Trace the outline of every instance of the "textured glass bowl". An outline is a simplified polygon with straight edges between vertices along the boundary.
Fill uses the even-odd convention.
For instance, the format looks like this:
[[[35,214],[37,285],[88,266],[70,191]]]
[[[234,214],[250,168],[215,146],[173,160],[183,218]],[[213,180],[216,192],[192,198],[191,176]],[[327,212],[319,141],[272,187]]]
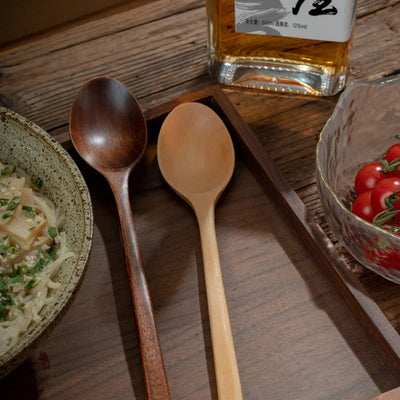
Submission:
[[[343,92],[331,117],[321,132],[316,155],[316,171],[318,188],[328,224],[340,243],[358,262],[378,274],[392,281],[400,284],[400,237],[390,232],[372,225],[351,213],[351,204],[355,197],[354,186],[354,178],[359,168],[368,162],[377,161],[389,146],[400,141],[394,137],[400,133],[400,76],[370,82],[355,83]]]

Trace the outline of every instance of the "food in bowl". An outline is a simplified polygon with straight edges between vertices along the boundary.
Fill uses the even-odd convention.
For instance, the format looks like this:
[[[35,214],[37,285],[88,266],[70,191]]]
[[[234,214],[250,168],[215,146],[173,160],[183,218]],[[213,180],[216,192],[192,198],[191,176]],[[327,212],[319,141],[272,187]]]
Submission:
[[[317,184],[326,219],[330,228],[341,245],[362,265],[390,280],[400,283],[400,237],[395,233],[373,224],[356,215],[351,211],[353,202],[357,195],[354,185],[356,173],[368,162],[378,161],[391,145],[398,143],[396,136],[400,131],[400,77],[392,77],[372,82],[361,82],[353,84],[343,92],[331,117],[321,132],[316,153],[316,170]]]
[[[17,113],[0,106],[0,160],[5,164],[3,168],[17,166],[16,175],[25,176],[26,181],[33,179],[36,184],[40,182],[40,197],[49,200],[55,206],[58,225],[48,220],[49,228],[55,227],[59,236],[54,238],[56,242],[63,238],[60,243],[55,243],[55,250],[64,251],[64,256],[73,251],[74,256],[64,258],[60,265],[53,270],[47,289],[47,295],[40,312],[35,313],[34,320],[27,326],[25,331],[9,344],[0,356],[0,379],[24,361],[38,344],[51,330],[62,317],[73,299],[83,279],[91,251],[93,231],[93,211],[89,191],[80,170],[66,150],[42,129]],[[19,275],[19,271],[14,264],[14,274],[11,266],[11,274]],[[11,208],[21,199],[15,199],[11,198]],[[50,228],[49,237],[54,236],[56,231]],[[29,206],[19,211],[30,212]],[[34,286],[37,282],[33,281],[29,284]],[[3,215],[8,213],[4,210]]]
[[[371,162],[362,166],[357,173],[355,179],[354,188],[357,195],[352,206],[352,213],[375,225],[398,234],[400,233],[400,144],[391,145],[378,161]]]
[[[34,181],[23,171],[13,166],[5,165],[0,162],[0,357],[23,336],[30,324],[41,321],[40,312],[46,302],[50,300],[53,291],[61,284],[51,279],[65,259],[75,256],[73,252],[68,251],[65,232],[60,231],[60,224],[63,217],[52,201],[40,194],[40,181]]]

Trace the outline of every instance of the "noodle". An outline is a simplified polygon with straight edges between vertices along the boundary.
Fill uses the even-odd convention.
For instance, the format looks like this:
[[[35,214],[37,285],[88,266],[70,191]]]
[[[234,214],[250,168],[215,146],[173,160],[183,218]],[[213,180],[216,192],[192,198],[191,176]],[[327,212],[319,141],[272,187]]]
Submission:
[[[52,280],[62,263],[75,254],[67,249],[65,232],[60,232],[61,215],[50,200],[40,195],[27,174],[23,171],[0,163],[0,355],[5,353],[8,349],[17,343],[19,339],[27,330],[31,324],[41,322],[40,312],[44,305],[51,301],[53,291],[59,288],[60,284]]]

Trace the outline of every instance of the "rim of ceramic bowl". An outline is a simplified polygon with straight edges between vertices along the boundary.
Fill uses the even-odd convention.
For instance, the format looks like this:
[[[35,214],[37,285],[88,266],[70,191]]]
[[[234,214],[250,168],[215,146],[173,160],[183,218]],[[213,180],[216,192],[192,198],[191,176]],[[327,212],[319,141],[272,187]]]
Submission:
[[[363,86],[371,86],[382,87],[391,84],[400,83],[400,74],[395,76],[381,78],[370,81],[362,81],[353,83],[347,88],[344,91],[340,96],[338,101],[332,114],[323,127],[320,134],[316,149],[316,164],[317,170],[323,184],[335,201],[341,207],[343,211],[355,218],[360,223],[373,228],[400,241],[400,237],[361,218],[354,214],[347,208],[333,191],[323,175],[319,161],[319,147],[323,139],[324,133],[328,127],[339,113],[342,107],[344,100],[356,89]]]
[[[4,107],[0,106],[0,118],[16,122],[27,134],[36,137],[39,141],[43,141],[57,155],[71,175],[76,185],[81,201],[84,220],[82,237],[86,239],[82,241],[79,251],[76,255],[76,260],[73,266],[73,272],[69,278],[65,289],[59,299],[57,306],[47,314],[41,325],[40,321],[28,330],[33,335],[28,335],[26,340],[23,339],[4,353],[0,359],[0,379],[9,373],[29,357],[30,353],[40,340],[44,338],[62,317],[74,298],[81,284],[86,271],[92,247],[92,241],[94,225],[93,209],[90,194],[84,178],[75,162],[65,149],[49,134],[43,129],[34,123],[17,113]]]

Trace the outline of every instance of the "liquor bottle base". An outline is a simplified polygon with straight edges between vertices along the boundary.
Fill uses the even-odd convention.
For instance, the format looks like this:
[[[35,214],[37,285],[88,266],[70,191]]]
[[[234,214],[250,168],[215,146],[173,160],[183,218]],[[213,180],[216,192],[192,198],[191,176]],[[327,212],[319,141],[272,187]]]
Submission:
[[[209,73],[221,83],[227,85],[281,92],[311,95],[318,96],[329,96],[337,93],[344,88],[346,77],[346,73],[331,75],[324,69],[319,67],[301,64],[289,63],[274,60],[268,61],[262,60],[262,62],[247,60],[219,61],[212,57],[209,58]]]

